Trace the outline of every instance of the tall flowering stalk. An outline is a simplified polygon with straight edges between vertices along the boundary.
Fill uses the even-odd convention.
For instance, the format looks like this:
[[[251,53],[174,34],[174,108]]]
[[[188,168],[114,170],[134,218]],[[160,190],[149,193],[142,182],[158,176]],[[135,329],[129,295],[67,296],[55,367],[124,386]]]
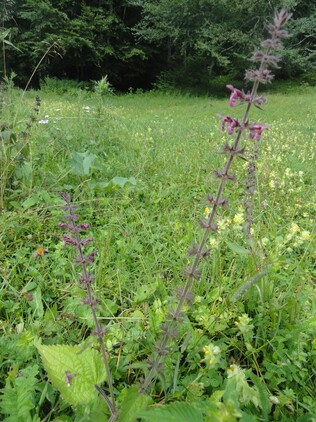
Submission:
[[[251,106],[260,107],[266,102],[265,98],[256,94],[260,83],[264,84],[271,83],[274,77],[269,67],[277,68],[281,57],[272,53],[282,48],[281,39],[288,37],[288,32],[283,28],[292,15],[283,9],[276,13],[273,22],[265,26],[271,37],[261,42],[261,49],[256,51],[252,54],[251,61],[260,65],[254,70],[247,70],[245,74],[245,80],[253,82],[251,93],[246,93],[230,85],[226,86],[231,92],[229,104],[233,107],[237,104],[244,103],[246,107],[243,117],[239,120],[231,116],[217,115],[222,121],[222,131],[227,131],[229,135],[235,135],[235,140],[232,144],[226,143],[223,147],[223,153],[229,155],[223,169],[215,170],[215,176],[220,180],[216,195],[208,194],[208,201],[211,207],[210,213],[207,219],[201,221],[200,225],[204,232],[199,245],[195,244],[189,251],[189,256],[194,256],[192,264],[186,267],[184,273],[187,280],[179,295],[179,301],[176,309],[171,309],[168,316],[169,322],[165,323],[162,328],[163,333],[159,340],[155,351],[149,359],[149,369],[141,387],[141,391],[148,391],[155,376],[163,368],[162,359],[170,350],[168,344],[177,334],[177,323],[183,319],[182,309],[185,302],[189,302],[193,298],[192,289],[194,282],[200,280],[199,264],[202,258],[208,257],[210,251],[205,247],[209,232],[218,232],[218,227],[215,219],[217,208],[225,208],[228,204],[228,200],[222,196],[227,181],[235,181],[235,175],[230,172],[234,158],[245,154],[247,148],[240,146],[240,140],[248,135],[251,141],[260,141],[263,131],[268,130],[270,126],[259,123],[250,122],[248,118]],[[252,165],[248,170],[249,181],[248,194],[253,194],[254,186],[253,176],[256,168]],[[251,222],[249,218],[248,227],[249,233]],[[249,205],[249,212],[253,211]]]
[[[83,300],[83,305],[87,305],[90,307],[94,323],[94,330],[93,334],[98,338],[106,372],[106,374],[110,397],[107,397],[103,390],[96,385],[96,388],[104,398],[110,410],[112,415],[110,420],[115,421],[117,414],[112,379],[109,363],[109,357],[105,347],[103,339],[106,331],[101,326],[97,316],[96,310],[99,300],[93,295],[92,284],[95,278],[88,270],[88,266],[94,261],[97,251],[93,251],[88,254],[84,255],[84,248],[95,239],[90,237],[82,238],[80,234],[89,228],[89,224],[83,223],[78,223],[79,215],[75,213],[77,206],[71,203],[71,198],[69,194],[62,194],[62,197],[66,204],[61,208],[67,213],[64,217],[65,222],[60,222],[58,225],[66,230],[66,234],[62,239],[64,243],[64,246],[69,245],[75,249],[77,254],[74,261],[76,265],[81,266],[81,275],[78,281],[80,285],[86,292],[86,296]]]

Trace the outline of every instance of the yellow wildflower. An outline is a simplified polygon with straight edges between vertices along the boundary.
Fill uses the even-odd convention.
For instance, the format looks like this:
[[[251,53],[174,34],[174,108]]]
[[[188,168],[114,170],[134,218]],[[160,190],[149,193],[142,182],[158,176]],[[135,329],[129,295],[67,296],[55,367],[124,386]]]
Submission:
[[[239,213],[235,214],[235,215],[233,219],[233,222],[238,225],[241,225],[244,221],[244,217],[242,213]]]
[[[309,240],[310,238],[310,232],[306,230],[305,230],[301,232],[301,238],[304,240]]]
[[[270,180],[268,184],[271,189],[274,189],[275,187],[275,181],[274,180]]]
[[[216,249],[218,245],[218,243],[216,239],[215,238],[211,237],[209,241],[209,243],[212,249]]]
[[[290,228],[290,233],[292,234],[301,232],[300,231],[300,227],[295,223],[293,223]]]

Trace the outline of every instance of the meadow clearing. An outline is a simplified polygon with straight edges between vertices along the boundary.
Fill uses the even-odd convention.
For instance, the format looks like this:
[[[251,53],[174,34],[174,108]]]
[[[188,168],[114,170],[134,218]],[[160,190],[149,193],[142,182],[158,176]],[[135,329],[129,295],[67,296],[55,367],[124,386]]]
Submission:
[[[223,165],[222,146],[229,138],[215,114],[242,113],[242,105],[231,111],[227,99],[157,92],[137,93],[104,97],[76,89],[61,94],[49,90],[31,91],[22,96],[21,91],[11,88],[2,94],[1,216],[0,221],[1,278],[0,299],[0,387],[0,418],[9,421],[105,421],[109,411],[91,384],[93,400],[70,402],[49,381],[40,356],[39,345],[90,344],[93,321],[89,307],[81,305],[84,293],[78,284],[72,250],[63,247],[63,232],[58,224],[63,218],[61,192],[71,193],[82,223],[89,223],[88,233],[94,240],[88,251],[97,250],[99,254],[93,265],[95,291],[100,300],[98,314],[101,322],[108,328],[105,338],[116,395],[123,409],[120,421],[131,422],[140,415],[143,421],[168,420],[168,411],[178,414],[178,421],[316,421],[316,367],[315,222],[316,214],[315,173],[315,87],[297,87],[284,93],[276,91],[266,93],[268,101],[261,110],[252,110],[250,119],[271,125],[258,143],[257,182],[254,205],[255,219],[252,229],[258,255],[251,254],[243,232],[245,214],[243,203],[247,161],[236,159],[233,169],[237,180],[225,188],[225,197],[229,198],[229,207],[217,217],[218,233],[209,235],[210,256],[203,263],[201,280],[195,286],[191,305],[186,307],[177,338],[168,352],[164,368],[152,389],[153,402],[170,406],[150,406],[152,402],[138,400],[135,390],[128,400],[128,393],[146,370],[146,360],[152,351],[171,303],[176,302],[176,289],[183,284],[183,270],[188,260],[187,249],[202,236],[198,221],[210,212],[205,197],[217,189],[214,171]],[[36,110],[32,111],[36,95],[41,98]]]

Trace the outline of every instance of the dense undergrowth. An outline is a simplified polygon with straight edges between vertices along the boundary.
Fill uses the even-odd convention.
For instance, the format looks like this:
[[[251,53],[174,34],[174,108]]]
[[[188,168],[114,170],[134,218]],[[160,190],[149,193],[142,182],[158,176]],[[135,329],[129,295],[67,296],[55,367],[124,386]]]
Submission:
[[[175,291],[181,284],[188,246],[200,236],[196,221],[208,213],[205,197],[215,183],[213,172],[222,161],[221,146],[225,140],[214,114],[229,111],[225,100],[153,92],[104,97],[79,91],[74,95],[58,95],[47,91],[22,93],[9,85],[2,93],[1,213],[0,228],[1,267],[0,312],[1,384],[0,415],[6,421],[102,421],[109,412],[95,391],[94,400],[70,405],[51,384],[44,369],[38,350],[41,344],[48,345],[89,343],[93,322],[90,310],[82,306],[83,292],[77,284],[70,252],[64,249],[58,224],[62,217],[60,192],[68,192],[79,207],[80,221],[90,223],[88,234],[93,237],[98,256],[93,266],[96,277],[95,289],[100,301],[100,321],[109,328],[105,338],[118,405],[123,405],[122,421],[133,421],[150,402],[140,402],[133,388],[157,339]],[[195,287],[195,297],[181,326],[178,344],[171,350],[152,394],[154,403],[171,406],[150,406],[141,420],[198,420],[202,413],[211,421],[257,420],[316,421],[316,388],[315,203],[315,88],[305,88],[285,94],[271,94],[263,115],[254,111],[254,119],[259,117],[273,126],[261,140],[253,233],[261,252],[259,263],[255,265],[242,230],[244,220],[243,197],[246,162],[233,169],[238,177],[229,194],[230,204],[219,220],[219,233],[207,241],[212,253],[203,266],[201,280]],[[41,105],[33,106],[37,94]]]

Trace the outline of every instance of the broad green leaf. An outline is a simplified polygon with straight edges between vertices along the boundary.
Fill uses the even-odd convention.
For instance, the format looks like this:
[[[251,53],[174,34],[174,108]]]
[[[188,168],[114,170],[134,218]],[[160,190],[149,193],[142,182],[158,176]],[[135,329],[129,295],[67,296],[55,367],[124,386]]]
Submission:
[[[234,252],[240,255],[249,255],[250,253],[250,251],[242,246],[241,246],[237,244],[226,240],[226,243],[229,248],[230,249]]]
[[[115,176],[111,181],[113,185],[114,185],[118,186],[122,188],[128,183],[133,184],[131,185],[136,185],[136,180],[134,177],[128,178],[121,177],[117,176]]]
[[[153,283],[147,284],[139,287],[136,292],[134,298],[134,302],[136,303],[140,303],[150,298],[155,292],[157,290],[158,284],[159,283],[155,282]]]
[[[150,397],[146,395],[140,394],[137,387],[135,386],[123,392],[122,396],[123,396],[121,407],[121,411],[120,416],[118,422],[135,422],[139,416],[139,413],[147,407],[152,401]]]
[[[7,129],[9,130],[4,130],[0,132],[1,137],[2,139],[5,143],[9,142],[16,141],[17,137],[16,138],[16,133],[12,130]]]
[[[37,205],[39,202],[39,198],[35,195],[26,199],[22,204],[23,208],[28,209],[35,205]]]
[[[152,407],[152,409],[141,412],[140,415],[146,422],[159,422],[163,421],[174,422],[203,422],[204,418],[202,412],[195,408],[192,404],[184,402],[177,402],[168,405]]]
[[[117,176],[107,182],[96,182],[92,181],[89,185],[91,189],[99,189],[103,191],[110,191],[118,187],[123,189],[126,185],[130,185],[134,186],[138,183],[134,177],[126,178]]]
[[[52,346],[36,345],[42,358],[43,364],[50,380],[55,388],[59,390],[64,400],[73,405],[89,403],[96,399],[96,395],[95,384],[101,384],[106,378],[104,366],[101,356],[95,349],[87,349],[83,351],[81,345],[74,346],[64,345],[56,345]],[[66,374],[68,374],[75,375],[67,382]]]
[[[78,152],[74,151],[69,161],[69,166],[70,164],[72,174],[74,174],[80,176],[87,176],[90,174],[91,170],[96,168],[98,167],[97,163],[97,159],[98,157],[94,154],[87,151],[83,153]]]

